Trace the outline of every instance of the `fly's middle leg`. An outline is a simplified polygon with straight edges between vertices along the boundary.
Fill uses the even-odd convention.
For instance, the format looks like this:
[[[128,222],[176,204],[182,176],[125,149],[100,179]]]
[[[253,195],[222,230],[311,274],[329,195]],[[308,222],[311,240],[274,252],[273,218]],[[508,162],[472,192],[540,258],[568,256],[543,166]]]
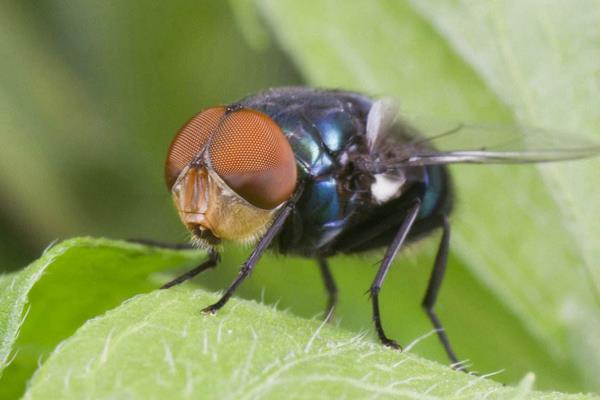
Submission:
[[[382,325],[378,299],[379,293],[388,271],[395,256],[404,243],[415,221],[421,206],[421,201],[417,198],[414,204],[408,211],[401,225],[392,242],[388,248],[374,280],[369,290],[372,303],[373,320],[377,334],[382,343],[386,346],[399,349],[401,348],[399,344],[386,336]]]
[[[333,277],[330,270],[327,260],[323,258],[318,258],[317,260],[323,280],[327,294],[327,304],[324,318],[327,323],[332,322],[334,318],[335,307],[336,307],[338,296],[338,290]]]

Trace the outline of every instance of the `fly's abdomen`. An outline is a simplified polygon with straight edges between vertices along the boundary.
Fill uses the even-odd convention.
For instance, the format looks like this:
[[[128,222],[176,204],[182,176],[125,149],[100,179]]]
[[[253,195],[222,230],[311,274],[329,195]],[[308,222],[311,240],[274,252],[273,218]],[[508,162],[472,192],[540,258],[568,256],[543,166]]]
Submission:
[[[425,191],[422,197],[422,203],[418,219],[424,219],[436,215],[449,215],[452,207],[451,182],[446,166],[433,165],[426,167],[425,182]]]

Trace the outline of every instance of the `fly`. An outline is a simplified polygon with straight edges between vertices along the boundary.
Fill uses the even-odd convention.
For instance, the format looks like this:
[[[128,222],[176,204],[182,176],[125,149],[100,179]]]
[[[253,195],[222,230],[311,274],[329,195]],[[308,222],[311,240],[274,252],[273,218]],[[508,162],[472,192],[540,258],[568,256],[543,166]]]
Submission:
[[[567,143],[546,131],[530,130],[524,135],[504,128],[481,128],[463,125],[433,132],[427,137],[399,117],[394,103],[385,99],[377,100],[352,92],[294,87],[271,89],[229,105],[206,109],[195,116],[180,129],[170,146],[165,167],[165,178],[181,220],[190,232],[196,246],[208,249],[209,259],[194,269],[166,284],[162,288],[174,286],[219,263],[219,255],[215,246],[223,240],[254,244],[254,248],[235,279],[217,302],[205,308],[205,312],[214,313],[222,307],[253,269],[266,249],[315,259],[321,271],[328,297],[327,316],[331,318],[337,299],[337,290],[327,259],[339,253],[356,253],[386,247],[385,255],[369,289],[374,326],[380,340],[386,347],[401,348],[384,332],[379,307],[379,293],[394,257],[407,243],[416,241],[439,229],[443,232],[422,304],[450,360],[457,369],[462,369],[434,308],[446,268],[450,238],[449,216],[452,210],[453,188],[447,163],[523,163],[568,160],[594,156],[600,154],[600,146],[571,140]]]

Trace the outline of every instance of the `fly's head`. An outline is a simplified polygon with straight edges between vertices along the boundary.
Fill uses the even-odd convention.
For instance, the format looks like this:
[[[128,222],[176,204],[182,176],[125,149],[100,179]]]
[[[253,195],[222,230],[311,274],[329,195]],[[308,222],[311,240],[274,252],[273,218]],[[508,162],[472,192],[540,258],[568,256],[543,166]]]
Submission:
[[[276,212],[292,195],[296,186],[297,174],[294,153],[279,126],[266,115],[257,111],[243,108],[234,109],[215,107],[206,110],[193,117],[177,134],[170,147],[165,168],[166,181],[182,222],[192,234],[195,242],[202,247],[214,246],[224,240],[250,243],[260,237],[268,227]]]

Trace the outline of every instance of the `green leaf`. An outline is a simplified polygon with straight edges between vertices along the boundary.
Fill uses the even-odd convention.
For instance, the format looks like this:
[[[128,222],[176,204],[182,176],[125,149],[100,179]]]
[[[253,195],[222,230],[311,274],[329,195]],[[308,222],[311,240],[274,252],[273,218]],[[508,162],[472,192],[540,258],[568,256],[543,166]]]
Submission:
[[[513,116],[532,124],[573,131],[600,132],[600,108],[591,106],[600,98],[598,43],[599,32],[597,3],[582,1],[575,5],[554,1],[550,3],[513,1],[473,3],[449,1],[401,2],[391,0],[366,2],[307,1],[301,2],[264,0],[257,3],[283,45],[312,83],[321,86],[357,89],[373,94],[396,95],[407,115],[432,115],[443,120],[512,122]],[[587,380],[586,387],[599,389],[596,371],[600,365],[600,314],[598,310],[598,258],[600,234],[600,187],[591,183],[597,180],[600,160],[589,160],[539,168],[520,166],[477,167],[467,166],[454,168],[458,199],[454,221],[453,252],[522,322],[557,363],[574,363],[577,375]],[[511,326],[496,326],[496,330],[511,330]],[[506,343],[501,351],[510,351],[511,343]]]
[[[212,397],[235,396],[234,389],[276,397],[294,385],[312,382],[336,398],[347,392],[348,397],[362,398],[365,394],[418,397],[454,395],[480,396],[489,392],[502,397],[516,396],[524,388],[509,389],[487,380],[452,371],[447,367],[419,358],[414,354],[403,354],[385,349],[374,340],[329,326],[322,327],[318,321],[298,318],[253,302],[234,300],[215,316],[203,316],[198,310],[216,299],[216,295],[184,287],[138,296],[134,300],[122,302],[137,293],[147,291],[159,285],[152,274],[168,268],[189,268],[202,258],[199,252],[160,250],[134,244],[82,238],[69,240],[53,247],[25,270],[0,277],[0,350],[5,370],[0,379],[0,398],[16,398],[23,393],[25,382],[29,380],[27,396],[49,398],[112,397],[119,393],[138,394],[138,398],[165,397],[161,393],[197,394],[206,389]],[[298,275],[312,270],[303,266],[298,271],[282,269],[277,258],[267,257],[245,288],[265,277],[286,282],[286,277],[264,273],[274,266],[293,283]],[[415,297],[411,291],[420,261],[410,260],[402,266],[409,279],[400,287],[389,285],[388,289]],[[347,295],[339,311],[342,319],[355,313],[357,307],[369,307],[365,298]],[[340,284],[342,288],[358,276],[354,270],[364,269],[364,263],[346,259],[343,266],[351,273],[341,275]],[[227,258],[239,256],[231,251],[213,277],[233,274],[238,267]],[[297,304],[309,304],[316,289],[304,287],[304,296],[297,296]],[[409,348],[421,349],[431,332],[406,343]],[[535,357],[538,350],[533,346],[519,348],[524,360]],[[467,275],[457,275],[455,270],[449,286],[470,282]],[[468,295],[450,301],[476,303],[482,293],[475,292],[472,301]],[[426,333],[421,320],[409,333]],[[471,316],[482,315],[477,307],[469,307],[464,311]],[[529,377],[524,383],[529,396],[532,384]],[[514,339],[501,333],[499,340],[510,341]],[[486,305],[495,304],[483,295]],[[477,333],[477,325],[466,325]],[[105,316],[94,318],[115,307]],[[240,387],[231,384],[232,380],[240,383]],[[485,325],[485,315],[478,321]]]
[[[179,252],[150,249],[140,245],[96,239],[79,238],[66,241],[51,248],[38,260],[22,271],[0,277],[0,375],[0,398],[16,398],[23,390],[26,382],[43,358],[52,351],[58,343],[68,337],[87,320],[119,304],[135,294],[157,288],[157,283],[149,279],[149,275],[155,272],[174,267],[188,268],[197,263],[203,253],[189,251]]]
[[[461,360],[466,359],[474,371],[484,374],[503,369],[493,380],[514,385],[527,371],[535,371],[537,388],[576,392],[585,387],[573,364],[568,361],[557,363],[538,340],[527,333],[521,323],[487,288],[482,286],[459,259],[450,256],[448,269],[439,298],[437,309],[455,350]],[[416,354],[446,364],[448,359],[435,335],[431,334],[432,325],[420,306],[439,239],[435,237],[404,250],[389,273],[380,296],[383,322],[388,334],[403,345],[430,333],[414,350]],[[278,304],[282,308],[291,310],[294,314],[310,318],[322,313],[326,298],[317,265],[313,260],[290,257],[264,256],[249,279],[237,290],[236,295],[249,299],[261,299],[268,304]],[[330,260],[331,269],[339,290],[339,301],[336,314],[339,325],[356,332],[365,331],[376,341],[372,325],[370,301],[365,293],[375,275],[382,254],[375,253],[362,256],[337,257]],[[237,273],[241,262],[248,253],[228,248],[223,254],[226,264],[196,280],[206,287],[217,290],[226,287]],[[503,348],[501,352],[489,350]]]
[[[96,315],[134,294],[158,287],[159,283],[147,280],[147,274],[161,269],[186,267],[198,257],[188,251],[181,254],[142,248],[136,245],[103,240],[74,239],[55,246],[40,259],[22,272],[1,277],[2,292],[0,314],[9,318],[0,324],[3,340],[3,360],[16,354],[16,358],[0,381],[1,397],[16,397],[33,371],[59,341],[67,337],[87,319]],[[448,290],[442,293],[443,302],[439,310],[459,354],[490,354],[489,347],[512,343],[511,352],[478,358],[476,371],[497,371],[500,364],[508,369],[495,377],[503,382],[515,382],[523,372],[532,369],[540,375],[539,387],[565,387],[573,391],[581,386],[568,363],[556,367],[537,344],[525,335],[511,316],[484,289],[480,288],[460,263],[451,258],[451,266],[445,286]],[[428,278],[421,267],[431,262],[435,243],[430,241],[417,258],[404,254],[398,267],[392,270],[381,297],[386,326],[389,334],[406,344],[421,336],[427,337],[414,349],[417,353],[446,363],[447,359],[435,337],[431,333],[431,326],[418,304]],[[251,278],[236,293],[249,298],[263,298],[269,303],[291,308],[294,313],[310,317],[323,308],[324,298],[317,270],[313,262],[286,257],[286,266],[281,265],[282,258],[264,256]],[[375,270],[364,265],[369,261],[361,258],[348,257],[333,260],[332,269],[341,292],[337,315],[341,325],[357,331],[367,330],[372,335],[369,301],[363,294]],[[239,263],[245,254],[234,249],[226,249],[223,262],[216,271],[205,273],[198,281],[217,289],[226,287],[237,272]],[[496,332],[491,343],[472,339],[489,335],[489,327],[496,325],[513,328]],[[22,319],[21,336],[17,336],[19,323]],[[396,313],[399,304],[406,304]]]
[[[172,398],[257,399],[304,398],[415,398],[480,398],[484,396],[495,398],[593,398],[589,396],[570,396],[531,392],[531,375],[517,388],[508,388],[479,377],[467,375],[419,358],[409,353],[400,353],[383,347],[354,334],[313,321],[304,320],[256,303],[234,299],[215,316],[200,314],[200,308],[217,300],[217,295],[186,289],[175,289],[138,296],[106,314],[87,323],[70,338],[60,345],[34,376],[24,399],[127,398],[132,399]]]

